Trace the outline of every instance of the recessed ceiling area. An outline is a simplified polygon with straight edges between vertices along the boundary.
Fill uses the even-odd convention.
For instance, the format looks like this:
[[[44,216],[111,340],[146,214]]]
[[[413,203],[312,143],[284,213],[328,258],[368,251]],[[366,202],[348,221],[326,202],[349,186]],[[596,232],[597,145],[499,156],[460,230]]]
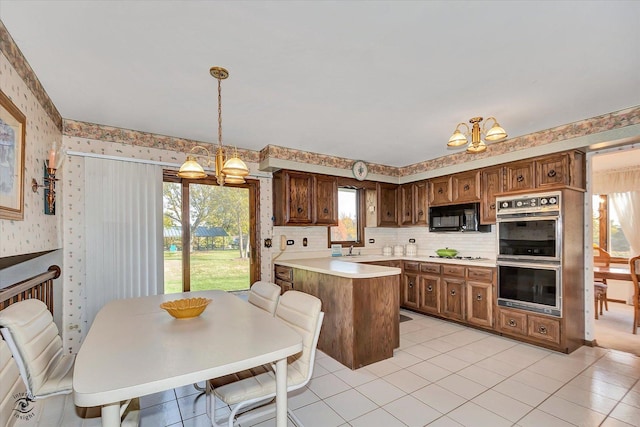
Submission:
[[[640,101],[640,2],[622,1],[503,2],[499,1],[450,2],[446,1],[259,1],[34,1],[0,0],[0,18],[64,118],[214,143],[217,137],[217,81],[208,73],[211,65],[229,69],[230,77],[221,83],[224,144],[257,151],[270,144],[399,167],[461,151],[448,149],[446,144],[457,124],[476,116],[495,117],[511,138],[638,105]]]

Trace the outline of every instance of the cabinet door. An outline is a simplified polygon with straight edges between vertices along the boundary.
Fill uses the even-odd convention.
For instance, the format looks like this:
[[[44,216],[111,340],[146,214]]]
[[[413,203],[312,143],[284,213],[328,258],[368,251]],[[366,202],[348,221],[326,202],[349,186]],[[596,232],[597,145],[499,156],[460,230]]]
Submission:
[[[415,202],[414,207],[414,225],[427,225],[428,189],[427,181],[422,181],[420,182],[414,183],[414,198]]]
[[[440,283],[441,281],[440,276],[430,275],[421,275],[419,278],[420,289],[419,294],[420,299],[419,304],[419,310],[435,314],[439,314],[441,305],[440,302]]]
[[[527,316],[525,313],[506,309],[500,309],[498,314],[497,327],[500,331],[511,334],[515,334],[525,336],[527,335]]]
[[[285,177],[285,197],[288,196],[286,202],[286,212],[287,210],[286,224],[312,224],[312,204],[313,196],[312,192],[313,184],[313,176],[305,173],[291,172],[286,172]]]
[[[465,297],[464,299],[465,284],[464,280],[442,277],[442,299],[442,314],[447,317],[459,320],[464,320],[465,314]]]
[[[535,163],[536,165],[536,188],[544,188],[570,185],[569,173],[568,156],[565,154],[557,154],[536,159]]]
[[[444,205],[452,203],[451,179],[450,175],[429,180],[429,205],[433,206],[438,205]]]
[[[400,200],[399,205],[400,215],[399,213],[400,221],[400,225],[413,225],[414,221],[414,188],[413,184],[404,184],[399,187],[399,198]]]
[[[397,203],[398,186],[393,184],[377,183],[378,224],[378,226],[384,227],[385,226],[398,226]]]
[[[314,216],[314,223],[320,225],[338,225],[337,198],[338,198],[337,177],[321,175],[314,176],[315,185],[314,186],[315,190],[314,203],[315,201]]]
[[[503,167],[496,167],[483,170],[481,176],[481,202],[480,211],[481,213],[480,224],[496,224],[496,198],[495,194],[503,192]]]
[[[418,275],[413,273],[405,273],[403,276],[403,283],[401,297],[402,297],[402,301],[401,305],[408,308],[418,309],[419,299]]]
[[[491,283],[470,282],[470,280],[467,284],[467,321],[470,323],[482,326],[491,327],[493,326],[493,292]]]
[[[540,340],[551,342],[555,344],[560,344],[560,320],[531,314],[528,317],[528,335],[533,338]]]
[[[452,179],[453,201],[455,203],[459,203],[476,202],[480,201],[480,176],[479,171],[472,171],[453,175]]]
[[[522,162],[518,162],[510,163],[505,166],[506,184],[505,191],[513,191],[529,189],[534,189],[534,166],[533,161],[524,161]]]

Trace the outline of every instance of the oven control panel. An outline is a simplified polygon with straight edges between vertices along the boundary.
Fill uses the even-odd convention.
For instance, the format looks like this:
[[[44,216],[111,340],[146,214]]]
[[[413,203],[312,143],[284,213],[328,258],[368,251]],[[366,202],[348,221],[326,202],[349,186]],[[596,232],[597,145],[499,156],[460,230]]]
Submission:
[[[510,196],[500,197],[496,199],[496,204],[498,209],[497,214],[521,213],[532,212],[560,211],[561,192],[551,192],[549,193],[528,195],[516,196]]]

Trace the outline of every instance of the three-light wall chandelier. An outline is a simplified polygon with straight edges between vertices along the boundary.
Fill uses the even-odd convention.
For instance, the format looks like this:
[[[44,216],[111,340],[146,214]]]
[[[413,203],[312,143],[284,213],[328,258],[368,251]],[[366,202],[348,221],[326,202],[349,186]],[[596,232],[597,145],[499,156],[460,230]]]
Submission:
[[[484,119],[481,117],[475,117],[468,120],[472,125],[471,130],[467,124],[463,122],[458,124],[453,134],[450,138],[447,145],[450,147],[460,147],[468,144],[467,153],[479,153],[485,151],[487,147],[481,136],[484,136],[485,141],[496,142],[504,139],[508,136],[504,130],[493,116],[486,119],[481,129],[480,124]],[[489,121],[493,121],[493,125],[487,131],[487,125]],[[466,128],[466,132],[461,132],[460,127],[463,126]],[[471,142],[468,141],[468,136],[471,136]]]
[[[210,69],[211,75],[218,80],[218,143],[215,156],[215,175],[219,185],[230,184],[241,184],[245,182],[245,178],[249,173],[248,166],[238,157],[236,148],[231,157],[226,159],[225,149],[222,142],[221,87],[221,80],[226,79],[229,75],[228,71],[224,68],[215,66]],[[177,174],[180,178],[197,179],[207,178],[207,174],[204,169],[197,161],[194,155],[189,154]],[[205,151],[207,155],[207,166],[211,165],[211,154],[208,149],[199,145],[195,145],[190,151],[191,154],[197,149]]]

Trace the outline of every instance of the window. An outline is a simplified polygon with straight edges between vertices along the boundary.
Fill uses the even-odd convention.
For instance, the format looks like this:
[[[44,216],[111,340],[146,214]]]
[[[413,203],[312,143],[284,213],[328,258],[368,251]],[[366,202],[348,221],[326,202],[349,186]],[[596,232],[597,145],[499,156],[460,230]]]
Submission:
[[[362,207],[364,190],[360,189],[345,187],[338,187],[338,226],[333,226],[329,228],[329,244],[341,244],[344,246],[364,246],[364,210]]]
[[[593,195],[592,201],[593,225],[593,243],[606,250],[611,255],[612,259],[615,258],[626,261],[630,256],[630,246],[622,231],[618,218],[618,214],[615,209],[610,199],[607,195]]]

